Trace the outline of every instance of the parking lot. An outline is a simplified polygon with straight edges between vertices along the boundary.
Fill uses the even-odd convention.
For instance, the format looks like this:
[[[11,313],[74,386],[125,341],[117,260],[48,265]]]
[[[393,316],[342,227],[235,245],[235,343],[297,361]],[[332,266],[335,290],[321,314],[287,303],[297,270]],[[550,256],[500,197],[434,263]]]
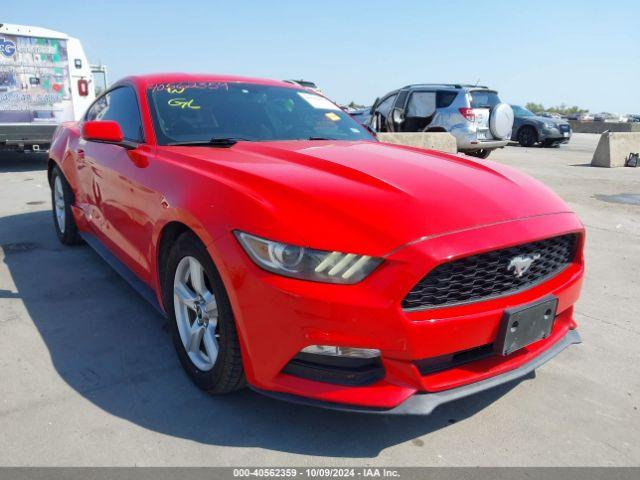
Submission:
[[[14,156],[0,160],[0,465],[191,465],[195,466],[276,465],[495,466],[636,465],[640,464],[640,325],[640,168],[601,169],[588,166],[599,135],[575,134],[569,145],[551,149],[510,147],[494,152],[489,159],[524,170],[553,188],[577,212],[587,229],[587,270],[582,297],[575,309],[584,343],[570,348],[537,371],[535,377],[441,407],[428,417],[392,417],[332,412],[278,402],[246,390],[223,397],[210,397],[199,390],[187,379],[174,353],[165,321],[88,247],[65,248],[58,243],[51,223],[50,200],[43,157]]]

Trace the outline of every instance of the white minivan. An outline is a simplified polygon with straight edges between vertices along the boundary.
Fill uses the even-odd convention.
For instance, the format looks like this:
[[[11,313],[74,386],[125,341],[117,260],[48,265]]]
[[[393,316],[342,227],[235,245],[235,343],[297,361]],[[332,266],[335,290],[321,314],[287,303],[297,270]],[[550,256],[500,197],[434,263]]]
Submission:
[[[60,122],[78,120],[95,98],[95,92],[91,68],[79,40],[59,32],[37,27],[8,24],[0,24],[0,150],[36,151],[48,149],[53,132]]]

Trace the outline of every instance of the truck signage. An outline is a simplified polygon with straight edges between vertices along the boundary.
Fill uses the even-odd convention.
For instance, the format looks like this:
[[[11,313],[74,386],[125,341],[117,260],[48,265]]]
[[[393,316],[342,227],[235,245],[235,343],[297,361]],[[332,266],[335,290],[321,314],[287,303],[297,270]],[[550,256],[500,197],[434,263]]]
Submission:
[[[0,123],[56,123],[74,119],[70,83],[67,47],[67,41],[61,39],[33,37],[14,35],[0,35]]]

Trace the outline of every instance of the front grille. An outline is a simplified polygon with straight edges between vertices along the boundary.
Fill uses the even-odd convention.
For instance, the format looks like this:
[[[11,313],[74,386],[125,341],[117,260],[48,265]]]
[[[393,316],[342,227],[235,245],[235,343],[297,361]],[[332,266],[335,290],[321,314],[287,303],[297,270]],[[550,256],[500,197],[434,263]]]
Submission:
[[[506,295],[532,287],[557,274],[569,265],[575,256],[578,235],[570,234],[467,257],[440,265],[427,274],[409,293],[402,301],[402,307],[406,310],[430,308],[478,301]],[[516,265],[512,264],[513,259],[522,256],[535,258],[521,276],[516,276]]]

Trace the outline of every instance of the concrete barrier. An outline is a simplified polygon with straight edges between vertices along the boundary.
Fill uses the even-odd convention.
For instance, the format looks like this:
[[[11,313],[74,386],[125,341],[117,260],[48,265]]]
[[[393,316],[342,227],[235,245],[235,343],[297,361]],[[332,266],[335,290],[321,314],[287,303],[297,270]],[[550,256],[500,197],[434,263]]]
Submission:
[[[450,133],[444,132],[431,132],[427,133],[415,132],[409,133],[378,133],[377,138],[382,142],[387,143],[404,145],[428,149],[437,150],[449,153],[457,153],[457,146],[456,139]]]
[[[600,134],[606,131],[617,132],[640,132],[640,122],[606,122],[586,121],[588,122],[570,120],[569,122],[574,133],[596,133]]]
[[[601,134],[600,140],[594,153],[591,163],[592,166],[607,167],[623,167],[626,159],[630,153],[635,153],[640,152],[640,132],[606,132]]]

